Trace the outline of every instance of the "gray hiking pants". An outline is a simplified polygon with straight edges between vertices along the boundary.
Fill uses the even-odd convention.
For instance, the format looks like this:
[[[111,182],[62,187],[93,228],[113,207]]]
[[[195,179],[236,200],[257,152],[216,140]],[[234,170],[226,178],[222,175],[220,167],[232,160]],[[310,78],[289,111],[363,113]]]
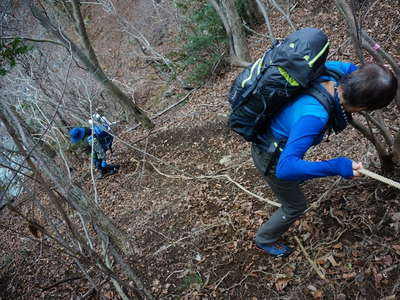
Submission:
[[[282,205],[279,209],[275,211],[271,217],[261,226],[256,235],[256,243],[260,245],[274,242],[284,233],[288,230],[292,223],[296,220],[303,214],[307,207],[307,202],[299,186],[300,182],[298,181],[287,181],[278,179],[275,175],[276,163],[273,152],[269,153],[264,151],[258,146],[256,144],[252,144],[252,155],[255,166],[262,175]]]

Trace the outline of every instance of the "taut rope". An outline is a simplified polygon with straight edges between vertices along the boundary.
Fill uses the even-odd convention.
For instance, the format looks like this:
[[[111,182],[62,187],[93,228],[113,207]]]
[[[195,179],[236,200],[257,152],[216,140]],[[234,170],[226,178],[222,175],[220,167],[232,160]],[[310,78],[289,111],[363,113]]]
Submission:
[[[385,177],[368,170],[363,168],[356,170],[364,175],[368,176],[382,182],[394,187],[395,187],[398,189],[400,189],[400,183]]]

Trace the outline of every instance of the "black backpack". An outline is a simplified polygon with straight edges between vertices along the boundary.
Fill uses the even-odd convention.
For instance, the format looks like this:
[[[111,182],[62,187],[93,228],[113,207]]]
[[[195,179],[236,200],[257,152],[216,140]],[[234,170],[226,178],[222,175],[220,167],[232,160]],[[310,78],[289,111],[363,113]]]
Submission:
[[[98,140],[100,144],[104,151],[106,151],[110,150],[112,154],[112,150],[113,136],[107,132],[103,126],[99,125],[95,125],[94,128],[94,135]]]
[[[321,90],[318,84],[313,84],[313,80],[325,73],[338,79],[340,75],[335,72],[326,70],[325,64],[329,49],[329,43],[325,34],[317,28],[305,28],[291,33],[282,43],[276,43],[257,61],[245,69],[237,76],[232,85],[228,96],[232,111],[229,117],[229,127],[250,142],[257,142],[257,135],[265,129],[269,120],[287,104],[300,94],[308,93],[316,98],[330,114],[334,108],[331,99],[325,90]]]

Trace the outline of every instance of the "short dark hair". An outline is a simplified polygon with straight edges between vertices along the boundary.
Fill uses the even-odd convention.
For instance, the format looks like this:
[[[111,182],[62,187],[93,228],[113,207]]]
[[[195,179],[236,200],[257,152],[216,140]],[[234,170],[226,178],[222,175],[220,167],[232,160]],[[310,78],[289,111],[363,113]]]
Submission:
[[[343,97],[347,104],[356,107],[366,107],[366,110],[370,111],[380,109],[389,105],[396,95],[397,87],[398,83],[396,78],[390,70],[383,66],[376,64],[365,64],[357,70],[344,77],[340,83],[343,89]]]

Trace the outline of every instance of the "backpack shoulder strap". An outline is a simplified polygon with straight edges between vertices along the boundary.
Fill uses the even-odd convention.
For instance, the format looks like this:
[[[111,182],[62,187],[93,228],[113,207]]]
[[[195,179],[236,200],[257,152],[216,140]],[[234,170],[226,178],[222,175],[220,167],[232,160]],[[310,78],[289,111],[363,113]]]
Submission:
[[[306,90],[306,93],[312,96],[318,100],[319,102],[325,109],[328,113],[330,117],[334,109],[334,106],[332,97],[320,84],[320,82],[316,81],[311,84],[311,87]],[[325,68],[324,73],[324,75],[327,75],[332,77],[337,81],[339,81],[343,76],[340,72],[331,69]]]
[[[344,75],[339,72],[335,70],[331,69],[325,68],[325,75],[331,76],[331,77],[335,78],[336,81],[339,81],[343,76]]]
[[[317,83],[311,85],[311,87],[307,89],[305,93],[310,95],[314,97],[325,109],[327,112],[330,117],[334,111],[334,107],[332,102],[333,100],[331,95],[329,95],[327,91],[321,86]]]
[[[333,101],[334,101],[331,95],[329,95],[325,88],[324,88],[317,83],[314,83],[311,87],[306,90],[306,93],[312,96],[324,107],[328,114],[328,120],[326,126],[327,131],[328,129],[328,136],[327,141],[329,141],[329,137],[332,131],[334,120],[334,105]]]

